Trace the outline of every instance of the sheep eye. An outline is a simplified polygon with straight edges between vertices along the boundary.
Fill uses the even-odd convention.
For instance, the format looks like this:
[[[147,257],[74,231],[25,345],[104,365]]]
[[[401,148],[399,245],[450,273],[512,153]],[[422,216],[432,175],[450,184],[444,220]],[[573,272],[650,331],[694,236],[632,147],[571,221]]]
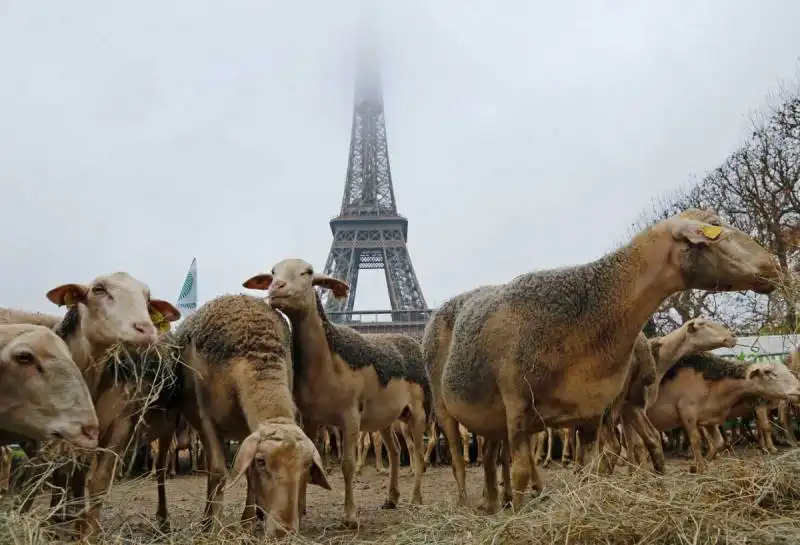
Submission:
[[[92,293],[96,295],[101,295],[107,292],[103,285],[96,285],[92,287]]]
[[[264,458],[256,458],[256,464],[258,468],[262,470],[266,470],[266,462]]]
[[[32,353],[28,352],[21,352],[16,355],[16,359],[19,364],[24,365],[28,365],[35,364],[36,360]]]

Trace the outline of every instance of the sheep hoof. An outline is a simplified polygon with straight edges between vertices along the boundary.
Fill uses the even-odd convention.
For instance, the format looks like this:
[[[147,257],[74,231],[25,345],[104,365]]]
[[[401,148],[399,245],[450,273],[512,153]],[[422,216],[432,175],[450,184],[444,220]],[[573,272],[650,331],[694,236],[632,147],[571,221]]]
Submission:
[[[357,529],[358,529],[359,525],[357,521],[353,520],[344,520],[342,523],[342,528],[350,530]]]
[[[382,504],[382,509],[395,509],[397,506],[396,500],[388,499]]]

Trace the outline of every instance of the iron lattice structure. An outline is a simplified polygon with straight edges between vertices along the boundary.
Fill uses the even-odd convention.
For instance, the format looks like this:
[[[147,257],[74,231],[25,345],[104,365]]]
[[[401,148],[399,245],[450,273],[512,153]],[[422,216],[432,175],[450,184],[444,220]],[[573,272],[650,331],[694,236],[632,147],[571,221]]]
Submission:
[[[362,331],[401,331],[420,336],[430,312],[425,300],[407,248],[408,219],[398,214],[390,167],[383,102],[378,65],[374,58],[362,58],[356,83],[349,158],[344,191],[339,215],[329,222],[333,240],[325,267],[325,273],[348,283],[351,291],[345,300],[336,300],[326,289],[322,295],[324,308],[332,321],[348,324]],[[384,269],[392,310],[353,311],[357,289],[359,272],[363,269]],[[390,321],[376,321],[379,315],[390,316]]]

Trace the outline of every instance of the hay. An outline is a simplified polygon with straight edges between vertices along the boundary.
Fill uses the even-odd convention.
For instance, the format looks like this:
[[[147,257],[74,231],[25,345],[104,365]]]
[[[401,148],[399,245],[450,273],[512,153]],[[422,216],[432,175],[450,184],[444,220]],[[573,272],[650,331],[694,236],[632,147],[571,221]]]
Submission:
[[[484,515],[471,508],[457,508],[451,504],[454,486],[444,492],[438,502],[416,509],[401,505],[397,514],[402,523],[379,525],[375,520],[361,519],[362,529],[357,532],[343,531],[311,534],[307,523],[300,525],[303,535],[283,540],[287,543],[378,543],[382,545],[471,544],[625,544],[660,545],[690,543],[770,544],[795,543],[800,535],[800,449],[777,456],[759,456],[751,458],[722,457],[711,463],[707,474],[698,476],[685,473],[685,462],[671,463],[669,475],[661,477],[641,471],[629,476],[618,471],[612,478],[591,476],[581,482],[571,471],[546,471],[546,495],[530,502],[520,513],[514,514],[507,510],[493,515]],[[225,507],[225,528],[219,533],[203,534],[199,527],[200,511],[187,513],[191,524],[166,535],[160,534],[147,522],[122,521],[125,506],[105,506],[104,521],[109,530],[98,542],[107,544],[158,543],[179,545],[221,543],[243,545],[263,541],[240,532],[238,526],[239,502],[230,502]],[[13,542],[20,545],[41,545],[46,541],[31,518],[12,514],[0,516],[0,543]]]
[[[157,342],[145,348],[140,348],[119,343],[109,348],[104,359],[97,363],[100,374],[99,392],[122,385],[124,395],[118,399],[120,412],[135,420],[130,436],[122,449],[114,453],[121,461],[135,443],[140,426],[145,422],[145,416],[150,409],[167,407],[178,393],[181,385],[178,367],[182,363],[180,359],[180,348],[169,335],[164,335]],[[21,461],[12,477],[12,488],[16,497],[18,516],[23,502],[31,502],[42,491],[49,493],[53,487],[52,478],[55,472],[61,468],[70,472],[76,467],[87,469],[92,459],[92,452],[60,441],[49,441],[42,444],[35,456]],[[60,503],[50,508],[44,518],[49,518],[65,508],[79,506],[62,495]]]

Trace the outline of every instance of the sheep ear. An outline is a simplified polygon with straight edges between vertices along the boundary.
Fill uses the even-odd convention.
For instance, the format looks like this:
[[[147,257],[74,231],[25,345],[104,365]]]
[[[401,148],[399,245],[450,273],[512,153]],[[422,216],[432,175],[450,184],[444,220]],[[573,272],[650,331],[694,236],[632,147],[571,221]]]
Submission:
[[[322,287],[331,290],[335,298],[342,298],[347,296],[349,291],[349,286],[345,282],[329,276],[321,274],[315,274],[311,285]]]
[[[149,303],[152,310],[154,310],[161,314],[164,320],[168,322],[173,322],[179,320],[181,316],[180,312],[177,308],[167,301],[159,299],[151,299]]]
[[[652,356],[654,360],[658,361],[661,347],[662,345],[662,341],[660,337],[656,337],[658,338],[653,338],[649,340],[649,345]]]
[[[273,274],[258,274],[245,281],[242,285],[246,288],[251,289],[263,290],[267,290],[271,284],[273,280]]]
[[[690,320],[687,324],[687,331],[690,333],[695,333],[697,330],[696,323],[694,320]]]
[[[312,446],[313,451],[312,456],[312,464],[310,470],[310,483],[321,487],[327,490],[331,490],[332,489],[327,479],[320,454],[316,448]]]
[[[65,284],[49,290],[45,296],[53,303],[59,306],[72,306],[81,303],[87,304],[88,300],[88,287],[78,284]]]
[[[260,439],[258,432],[254,432],[247,437],[242,443],[236,455],[233,465],[233,469],[235,474],[234,478],[226,488],[230,488],[247,471],[254,459]]]
[[[674,240],[680,240],[687,241],[693,244],[708,244],[718,240],[723,231],[723,227],[689,219],[679,218],[675,222],[672,232]]]

